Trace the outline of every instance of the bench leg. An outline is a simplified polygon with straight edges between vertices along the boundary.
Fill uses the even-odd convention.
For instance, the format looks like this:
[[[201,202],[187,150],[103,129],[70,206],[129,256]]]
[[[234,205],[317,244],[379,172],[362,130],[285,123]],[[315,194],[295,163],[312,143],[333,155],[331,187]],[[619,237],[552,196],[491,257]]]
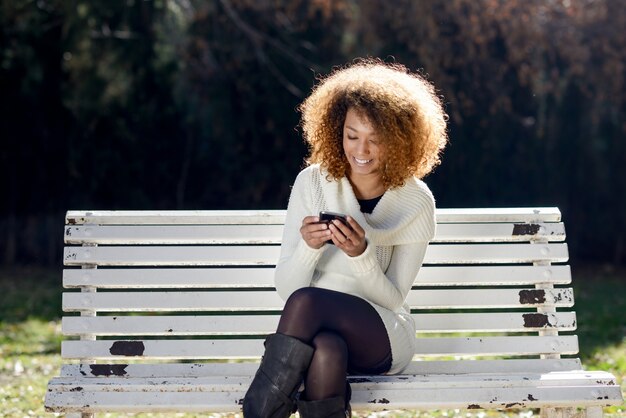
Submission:
[[[603,414],[602,407],[588,407],[585,409],[579,411],[575,408],[570,407],[552,408],[550,407],[546,408],[542,408],[540,416],[542,418],[602,418]]]

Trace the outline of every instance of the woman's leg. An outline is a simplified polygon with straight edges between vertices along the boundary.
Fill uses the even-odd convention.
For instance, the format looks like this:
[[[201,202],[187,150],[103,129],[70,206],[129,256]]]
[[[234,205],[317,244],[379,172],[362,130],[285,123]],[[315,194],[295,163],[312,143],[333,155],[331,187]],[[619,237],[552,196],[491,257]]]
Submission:
[[[333,332],[321,331],[313,338],[312,345],[314,349],[314,353],[305,378],[305,396],[307,400],[320,400],[340,396],[345,397],[345,382],[347,372],[348,354],[346,343],[342,338]]]
[[[297,290],[289,298],[282,313],[277,332],[294,337],[313,346],[315,350],[305,381],[306,397],[312,399],[323,399],[338,395],[344,395],[345,387],[346,370],[356,370],[365,372],[380,373],[387,371],[391,365],[391,349],[385,326],[375,309],[363,299],[343,293],[325,289],[308,287]],[[337,367],[342,364],[346,366]]]

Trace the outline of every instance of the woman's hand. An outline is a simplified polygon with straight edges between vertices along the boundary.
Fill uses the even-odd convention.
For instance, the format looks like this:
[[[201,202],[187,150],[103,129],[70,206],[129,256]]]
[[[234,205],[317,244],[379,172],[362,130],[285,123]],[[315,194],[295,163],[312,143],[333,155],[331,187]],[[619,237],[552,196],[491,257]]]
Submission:
[[[303,239],[310,248],[317,249],[321,248],[332,236],[327,223],[319,221],[319,217],[315,216],[308,216],[303,219],[300,231]]]
[[[331,238],[333,243],[346,254],[351,257],[355,257],[361,255],[365,250],[367,246],[367,242],[365,238],[365,232],[363,229],[352,217],[347,216],[348,226],[338,220],[334,220],[328,224],[331,234]]]

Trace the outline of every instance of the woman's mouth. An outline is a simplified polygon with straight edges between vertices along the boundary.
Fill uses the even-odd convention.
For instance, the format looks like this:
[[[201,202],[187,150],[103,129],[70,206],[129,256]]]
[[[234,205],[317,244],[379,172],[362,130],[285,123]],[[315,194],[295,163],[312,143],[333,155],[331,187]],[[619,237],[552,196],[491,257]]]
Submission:
[[[373,161],[372,159],[366,160],[368,159],[359,159],[355,157],[353,157],[354,161],[358,164],[356,165],[365,165]]]

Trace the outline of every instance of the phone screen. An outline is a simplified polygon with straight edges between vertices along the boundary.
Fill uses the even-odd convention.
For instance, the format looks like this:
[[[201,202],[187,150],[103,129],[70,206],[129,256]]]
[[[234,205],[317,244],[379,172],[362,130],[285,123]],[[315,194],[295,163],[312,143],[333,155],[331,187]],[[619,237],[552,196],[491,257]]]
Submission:
[[[320,222],[326,223],[330,223],[332,221],[336,219],[343,223],[344,225],[349,226],[349,225],[347,221],[347,216],[344,214],[333,212],[326,211],[322,211],[319,215]],[[333,241],[328,239],[327,243],[334,245]]]
[[[347,218],[347,216],[343,214],[339,213],[326,211],[322,211],[319,215],[320,222],[327,222],[325,223],[331,222],[331,221],[336,219],[340,221],[346,225],[348,225]]]

